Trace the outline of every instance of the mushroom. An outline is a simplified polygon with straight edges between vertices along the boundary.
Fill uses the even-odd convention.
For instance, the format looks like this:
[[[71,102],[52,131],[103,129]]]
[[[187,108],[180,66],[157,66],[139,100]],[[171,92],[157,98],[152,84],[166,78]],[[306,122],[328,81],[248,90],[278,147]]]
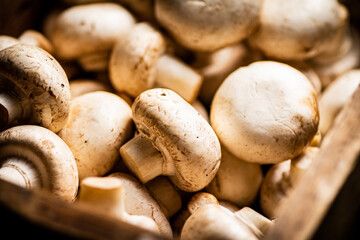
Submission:
[[[267,173],[263,182],[260,193],[260,200],[261,208],[266,216],[273,219],[278,216],[279,209],[281,205],[285,204],[291,192],[296,186],[301,179],[304,173],[310,166],[313,160],[319,149],[320,148],[314,147],[307,147],[305,151],[299,156],[291,160],[288,160],[277,164],[271,167]]]
[[[160,176],[156,178],[147,183],[146,186],[152,196],[156,199],[165,215],[168,219],[174,215],[181,209],[182,205],[182,200],[180,195],[178,191],[168,178],[164,176]]]
[[[235,44],[218,50],[213,52],[197,52],[194,67],[197,68],[203,77],[203,82],[200,89],[199,94],[199,99],[203,101],[206,105],[210,105],[211,102],[216,91],[227,76],[241,66],[245,66],[257,60],[261,60],[261,57],[253,51],[252,51],[242,43],[238,44]]]
[[[10,128],[0,133],[0,178],[26,188],[32,189],[39,188],[45,189],[60,198],[69,201],[73,201],[76,197],[78,186],[78,174],[74,157],[67,145],[53,132],[43,127],[31,125],[23,125]]]
[[[76,59],[93,54],[105,53],[110,51],[116,40],[126,34],[135,23],[134,17],[124,8],[118,4],[114,3],[93,3],[91,4],[87,4],[75,6],[66,9],[58,15],[54,23],[50,38],[52,40],[57,56],[65,60]]]
[[[360,69],[352,69],[341,75],[328,86],[324,91],[320,97],[319,101],[319,105],[320,119],[319,128],[322,134],[325,134],[332,124],[335,118],[345,104],[350,99],[352,95],[360,84]]]
[[[98,91],[88,93],[75,98],[72,102],[68,121],[64,127],[59,133],[59,136],[68,144],[74,155],[78,168],[80,181],[89,176],[102,176],[111,170],[119,156],[119,147],[130,138],[133,133],[132,128],[131,109],[125,101],[116,95],[108,92]]]
[[[210,114],[211,125],[225,148],[236,157],[245,161],[265,164],[281,162],[299,155],[312,139],[317,131],[319,118],[316,93],[310,82],[302,73],[286,64],[270,61],[261,61],[253,63],[246,67],[242,67],[235,71],[227,77],[215,94],[212,104]]]
[[[70,81],[70,85],[71,95],[72,99],[79,96],[90,92],[101,91],[105,91],[109,92],[111,91],[110,87],[106,86],[104,83],[91,79],[76,79]]]
[[[172,182],[180,189],[189,192],[193,192],[198,191],[208,185],[215,175],[219,167],[220,163],[221,153],[220,144],[216,135],[207,121],[189,104],[176,93],[167,89],[152,89],[144,92],[137,97],[132,105],[133,119],[140,134],[125,144],[119,149],[124,162],[143,183],[145,183],[154,178],[160,175],[167,175]],[[157,150],[161,152],[162,158],[157,154]]]
[[[165,27],[173,36],[176,40],[184,46],[190,49],[200,51],[212,51],[238,42],[250,36],[258,25],[259,21],[260,9],[262,0],[227,0],[189,1],[175,0],[171,1],[163,0],[155,0],[155,15],[159,23]]]
[[[258,239],[263,238],[266,232],[272,224],[272,221],[271,221],[255,211],[247,207],[243,208],[237,212],[233,213],[225,208],[215,204],[208,204],[195,211],[186,221],[181,233],[181,239],[234,239],[238,240],[245,239]]]
[[[18,39],[10,36],[4,35],[0,35],[0,51],[6,48],[14,45],[17,44],[21,43]]]
[[[167,238],[172,238],[172,230],[169,222],[161,208],[156,200],[151,196],[149,192],[144,185],[143,185],[135,178],[130,175],[123,173],[114,173],[108,176],[113,177],[120,180],[125,191],[125,195],[124,199],[125,203],[125,209],[127,213],[134,215],[142,215],[147,216],[153,219],[156,223],[160,231],[161,235]]]
[[[221,200],[225,200],[235,204],[239,206],[247,206],[253,203],[258,194],[263,178],[262,172],[261,168],[259,164],[246,162],[239,159],[234,156],[230,153],[222,146],[222,155],[220,168],[214,178],[210,183],[205,189],[205,190],[214,195],[217,199]]]
[[[168,54],[164,54],[165,48],[165,41],[162,35],[150,25],[147,23],[140,23],[135,25],[128,35],[120,39],[115,45],[110,58],[109,74],[112,85],[117,91],[126,92],[132,97],[136,97],[142,92],[156,86],[171,89],[183,97],[186,101],[191,102],[195,100],[201,85],[202,79],[201,75],[196,72],[189,66],[178,59]]]
[[[43,49],[49,53],[52,54],[54,54],[54,49],[52,45],[48,39],[41,33],[35,30],[32,30],[30,29],[25,31],[19,36],[19,40],[23,43],[38,47]]]
[[[324,87],[328,86],[332,81],[342,74],[352,69],[360,66],[360,40],[358,32],[350,26],[349,21],[349,14],[347,9],[342,5],[340,5],[340,12],[341,24],[336,36],[331,45],[321,54],[309,60],[309,63],[318,74],[322,83]]]
[[[282,60],[301,60],[308,59],[317,55],[326,50],[331,44],[336,35],[341,23],[340,14],[341,9],[337,0],[305,0],[301,1],[295,0],[290,0],[286,1],[280,0],[264,0],[262,6],[260,17],[260,25],[256,32],[250,38],[251,45],[263,52],[267,57]]]
[[[207,122],[210,122],[209,115],[207,110],[203,104],[198,100],[196,100],[191,103],[191,104],[194,108],[195,109],[196,109]]]
[[[10,125],[28,123],[38,124],[55,132],[60,131],[65,124],[68,117],[70,105],[70,91],[68,79],[64,71],[58,62],[49,54],[45,51],[37,47],[23,44],[17,44],[0,51],[0,122],[0,128],[5,128]]]
[[[159,234],[159,229],[157,225],[153,219],[149,217],[141,215],[131,215],[126,212],[124,199],[126,194],[123,186],[121,180],[115,177],[87,177],[81,181],[79,195],[78,200],[81,202],[86,203],[103,211],[114,217],[122,220],[139,227]]]

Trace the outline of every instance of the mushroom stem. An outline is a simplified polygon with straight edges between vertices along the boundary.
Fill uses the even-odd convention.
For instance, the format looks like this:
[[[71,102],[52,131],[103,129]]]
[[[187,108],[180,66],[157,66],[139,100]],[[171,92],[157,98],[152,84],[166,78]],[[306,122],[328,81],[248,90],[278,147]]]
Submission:
[[[156,84],[160,87],[171,89],[176,92],[188,102],[193,102],[196,98],[200,89],[202,81],[202,76],[194,70],[189,66],[185,64],[178,59],[168,54],[163,54],[165,55],[160,56],[157,62],[156,66],[157,70],[156,79]]]
[[[272,221],[268,219],[252,209],[248,207],[245,207],[234,213],[235,217],[248,227],[258,239],[262,239],[264,236],[267,230],[271,227],[272,223]]]
[[[21,117],[23,111],[21,103],[15,98],[9,94],[5,92],[0,92],[0,129],[4,129],[5,128],[10,124],[14,122]]]
[[[11,157],[1,162],[0,171],[0,179],[2,179],[20,186],[27,188],[41,187],[40,177],[39,172],[35,170],[33,165],[29,162],[21,158],[17,157]]]
[[[164,159],[161,153],[153,146],[151,141],[141,134],[139,134],[125,144],[120,148],[120,153],[122,158],[125,163],[133,172],[139,179],[143,183],[147,183],[147,182],[164,173],[163,169]]]

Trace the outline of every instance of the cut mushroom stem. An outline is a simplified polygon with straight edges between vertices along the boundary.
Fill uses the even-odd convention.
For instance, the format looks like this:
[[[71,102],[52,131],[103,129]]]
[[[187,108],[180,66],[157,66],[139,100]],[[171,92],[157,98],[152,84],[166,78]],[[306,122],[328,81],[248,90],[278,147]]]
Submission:
[[[120,148],[120,152],[123,159],[128,165],[130,169],[139,179],[142,183],[146,183],[151,180],[158,176],[167,174],[163,169],[164,159],[162,155],[153,145],[151,141],[142,134],[139,134],[129,141]]]
[[[121,180],[120,180],[115,177],[89,177],[82,180],[79,195],[79,201],[88,203],[104,211],[115,217],[134,225],[141,227],[154,232],[159,233],[159,229],[157,225],[154,220],[146,216],[134,215],[130,215],[125,211],[124,198],[124,193]]]

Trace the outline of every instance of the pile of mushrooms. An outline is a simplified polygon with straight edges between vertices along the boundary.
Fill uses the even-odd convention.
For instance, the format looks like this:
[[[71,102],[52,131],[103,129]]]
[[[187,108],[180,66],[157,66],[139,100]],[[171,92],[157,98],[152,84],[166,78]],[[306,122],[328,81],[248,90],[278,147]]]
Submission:
[[[360,54],[359,35],[351,23],[349,9],[335,0],[209,0],[205,1],[159,0],[134,1],[124,0],[64,0],[53,7],[44,18],[43,29],[29,29],[16,36],[0,35],[0,179],[30,189],[44,189],[56,197],[75,205],[82,204],[100,211],[121,222],[127,222],[166,238],[195,239],[261,239],[271,227],[279,212],[316,156],[322,140],[339,112],[360,84]]]

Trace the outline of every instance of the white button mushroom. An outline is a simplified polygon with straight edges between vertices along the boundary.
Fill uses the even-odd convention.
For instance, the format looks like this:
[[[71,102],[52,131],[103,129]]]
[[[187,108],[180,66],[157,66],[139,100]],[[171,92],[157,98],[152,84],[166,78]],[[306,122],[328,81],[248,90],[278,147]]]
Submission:
[[[203,117],[189,104],[176,93],[167,89],[151,89],[140,94],[135,100],[132,106],[133,114],[133,119],[138,129],[141,134],[121,147],[120,152],[123,159],[127,165],[144,184],[159,175],[168,175],[170,179],[176,186],[182,190],[192,192],[197,191],[208,185],[215,175],[220,165],[221,151],[219,141],[213,130]],[[146,145],[137,143],[139,139],[144,138],[144,136],[152,142]],[[162,153],[162,157],[157,156],[155,148]]]
[[[259,164],[251,163],[243,161],[237,158],[230,153],[222,146],[222,151],[221,164],[219,169],[213,180],[210,183],[205,189],[213,195],[220,200],[225,200],[236,204],[239,206],[247,206],[253,203],[258,194],[263,178],[262,171]]]
[[[159,229],[157,225],[153,219],[149,217],[142,215],[131,215],[126,212],[125,207],[125,202],[124,200],[126,192],[122,185],[121,180],[115,177],[87,177],[81,181],[79,195],[78,200],[81,202],[86,203],[103,211],[114,217],[122,220],[139,227],[159,234]]]
[[[153,219],[157,224],[159,228],[161,235],[168,238],[172,238],[172,230],[169,222],[158,203],[150,194],[144,185],[143,185],[135,178],[130,175],[122,173],[114,173],[108,176],[113,177],[119,179],[122,184],[126,194],[124,199],[125,203],[125,209],[129,214],[136,215],[142,215],[147,216]]]
[[[18,39],[10,36],[4,35],[0,35],[0,51],[6,48],[14,45],[17,44],[21,43]]]
[[[21,186],[27,188],[41,188],[49,191],[56,196],[69,201],[73,201],[76,197],[78,186],[78,173],[74,157],[68,146],[53,132],[43,127],[30,125],[23,125],[10,128],[0,133],[0,178]]]
[[[41,33],[35,30],[32,30],[30,29],[25,31],[19,36],[19,40],[23,43],[38,47],[43,49],[49,53],[52,54],[54,54],[54,49],[51,42]]]
[[[155,14],[158,21],[161,24],[173,35],[176,40],[186,47],[193,50],[204,51],[212,51],[240,41],[250,36],[258,25],[261,4],[262,0],[221,0],[193,1],[174,0],[170,1],[166,0],[157,0],[155,3]]]
[[[325,134],[332,124],[335,118],[345,104],[350,99],[352,95],[360,84],[360,69],[353,69],[341,75],[325,89],[321,96],[320,95],[319,103],[320,121],[319,128],[322,134]]]
[[[57,16],[50,38],[53,42],[56,53],[61,59],[76,59],[83,56],[91,54],[110,51],[117,39],[127,33],[132,26],[134,25],[135,21],[134,17],[124,8],[118,4],[112,3],[92,3],[94,4],[89,4],[74,6],[66,9]]]
[[[101,82],[91,79],[76,79],[70,81],[70,85],[71,97],[73,99],[81,95],[91,92],[100,91],[104,91],[111,92],[111,91],[110,87]]]
[[[189,66],[178,59],[168,54],[164,54],[165,48],[165,41],[161,33],[156,30],[147,23],[139,23],[132,29],[128,35],[120,39],[115,45],[111,55],[109,70],[110,79],[112,84],[117,91],[123,91],[136,98],[140,93],[155,86],[167,88],[171,89],[183,97],[186,101],[191,102],[195,100],[202,82],[202,77]]]
[[[254,62],[246,67],[242,67],[235,71],[225,80],[216,93],[212,103],[210,115],[211,123],[221,142],[233,155],[248,162],[264,163],[275,163],[292,158],[300,154],[316,133],[319,122],[316,92],[307,78],[301,73],[288,65],[270,61]]]
[[[260,25],[257,31],[250,37],[251,43],[254,47],[261,50],[267,57],[284,60],[301,60],[316,56],[326,49],[332,42],[335,37],[340,25],[340,13],[338,0],[305,0],[301,1],[295,0],[264,0],[263,3],[260,16]]]
[[[244,208],[234,213],[216,204],[210,204],[202,207],[193,213],[186,221],[181,233],[181,239],[222,239],[232,239],[236,240],[247,239],[256,239],[263,238],[266,232],[272,224],[272,222],[250,208]]]
[[[272,166],[266,175],[260,192],[260,201],[261,207],[265,215],[270,218],[274,218],[278,217],[279,208],[284,204],[285,204],[291,192],[296,186],[301,179],[304,173],[310,166],[313,160],[319,149],[315,147],[307,147],[305,151],[299,156],[291,160],[285,161]]]
[[[39,124],[55,132],[60,131],[65,124],[68,117],[70,105],[70,91],[68,79],[64,71],[58,62],[49,54],[45,51],[37,47],[23,44],[17,44],[0,51],[0,86],[1,90],[0,99],[0,109],[2,113],[0,116],[0,129],[12,124],[27,123]]]
[[[108,92],[97,91],[88,93],[80,96],[72,100],[70,112],[68,121],[64,127],[59,133],[59,136],[68,144],[74,155],[78,167],[80,180],[88,176],[100,176],[105,174],[111,170],[119,156],[119,147],[130,138],[133,133],[132,128],[131,110],[129,105],[122,99],[116,95]]]

